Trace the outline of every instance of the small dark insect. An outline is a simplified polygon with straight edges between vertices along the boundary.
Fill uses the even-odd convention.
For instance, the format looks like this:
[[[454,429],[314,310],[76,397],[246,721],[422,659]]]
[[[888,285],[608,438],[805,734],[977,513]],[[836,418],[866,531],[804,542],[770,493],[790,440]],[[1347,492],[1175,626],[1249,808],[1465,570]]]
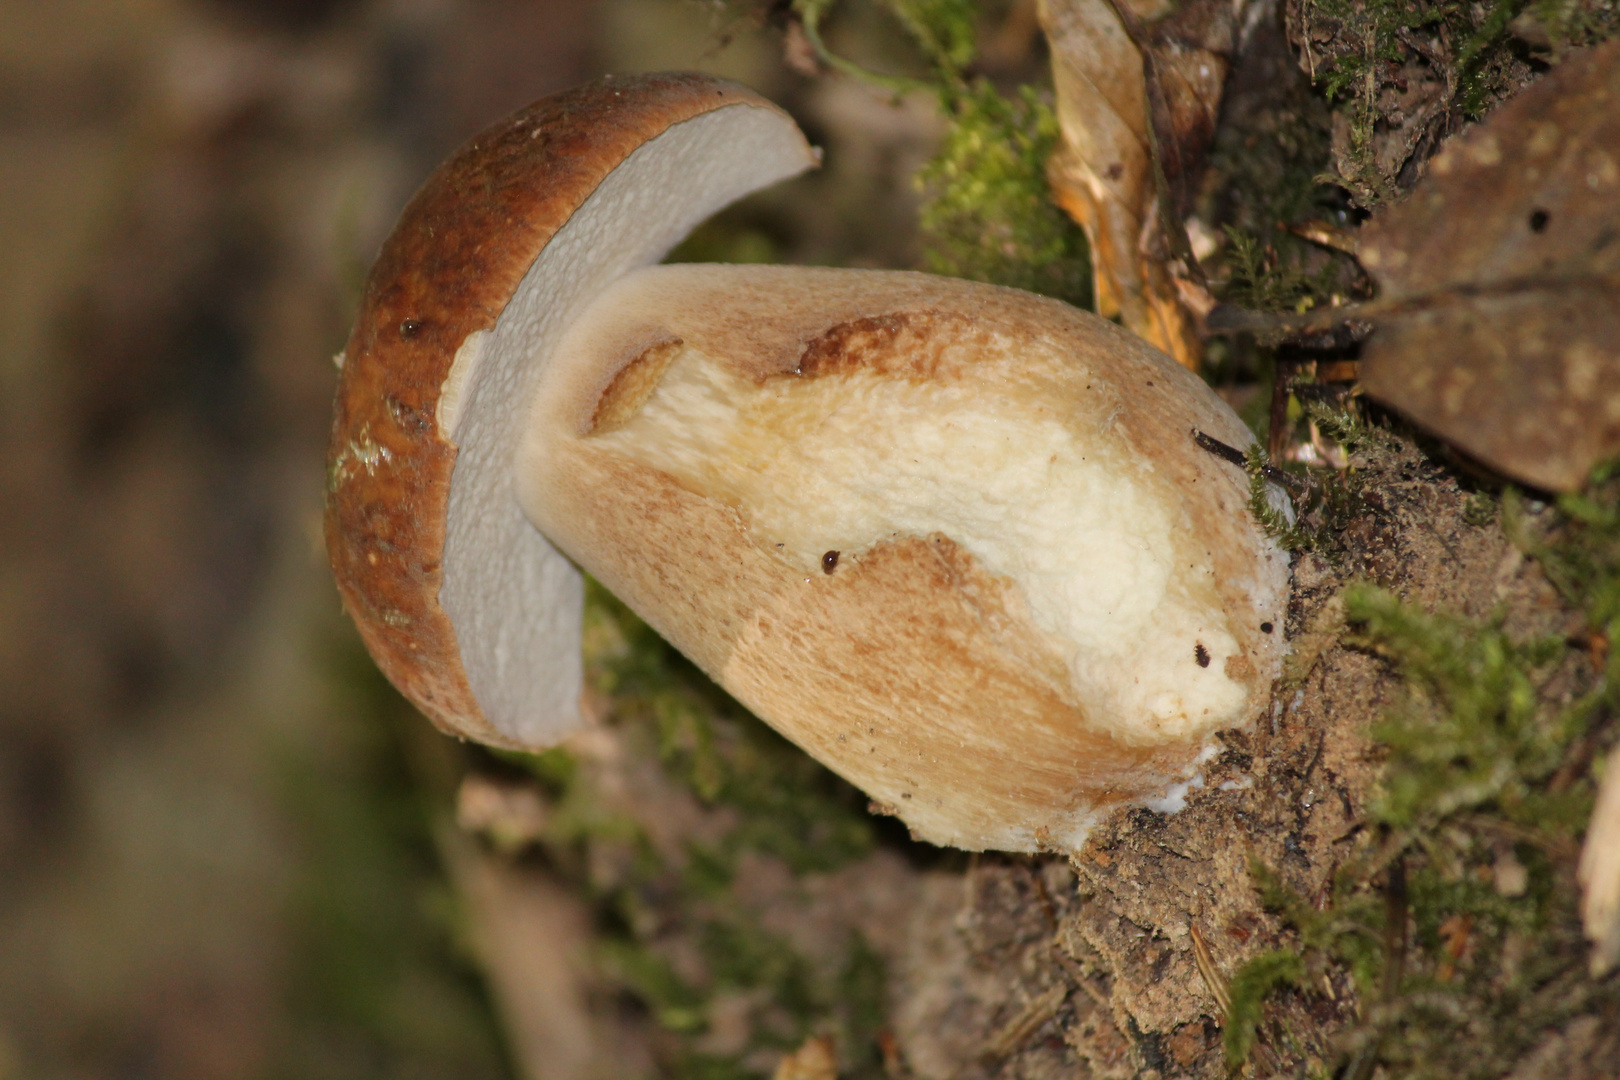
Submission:
[[[1528,224],[1532,232],[1539,233],[1543,232],[1546,228],[1550,219],[1550,215],[1546,210],[1538,209],[1533,211],[1530,215]]]
[[[1260,629],[1263,633],[1270,634],[1272,633],[1274,629],[1273,624],[1269,621],[1260,623]]]
[[[1200,643],[1195,643],[1195,659],[1200,667],[1207,668],[1211,661],[1210,655],[1205,647]]]
[[[836,550],[832,550],[825,553],[821,558],[821,568],[825,574],[832,574],[835,570],[838,564],[840,552]]]
[[[399,331],[402,337],[409,338],[414,337],[420,330],[422,325],[419,320],[411,319],[407,319],[402,321],[399,327]]]

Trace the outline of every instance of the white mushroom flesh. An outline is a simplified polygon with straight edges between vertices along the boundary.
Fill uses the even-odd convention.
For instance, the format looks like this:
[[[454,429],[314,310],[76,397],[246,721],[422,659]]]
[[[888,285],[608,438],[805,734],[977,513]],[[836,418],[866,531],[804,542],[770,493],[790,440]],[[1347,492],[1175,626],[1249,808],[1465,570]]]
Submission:
[[[1114,424],[1110,374],[1094,369],[1094,358],[1059,356],[1057,343],[1037,335],[1011,340],[992,332],[973,343],[987,363],[1000,359],[1037,373],[1063,367],[1098,390],[1078,398],[1041,396],[1035,382],[996,396],[975,383],[899,379],[863,368],[831,377],[754,379],[738,373],[737,357],[716,357],[691,344],[673,345],[664,356],[661,377],[634,417],[589,438],[597,451],[623,456],[664,472],[688,488],[738,509],[754,543],[777,554],[797,572],[819,576],[827,551],[851,563],[876,544],[896,537],[943,534],[975,556],[986,570],[1015,581],[1029,616],[1067,662],[1074,698],[1094,723],[1126,742],[1183,738],[1239,722],[1247,691],[1226,673],[1225,661],[1237,652],[1205,552],[1178,531],[1151,462]],[[652,267],[624,278],[575,325],[554,360],[560,370],[613,368],[626,313],[691,333],[689,311],[710,306],[692,295],[735,296],[743,282],[772,280],[786,294],[830,275],[777,267]]]

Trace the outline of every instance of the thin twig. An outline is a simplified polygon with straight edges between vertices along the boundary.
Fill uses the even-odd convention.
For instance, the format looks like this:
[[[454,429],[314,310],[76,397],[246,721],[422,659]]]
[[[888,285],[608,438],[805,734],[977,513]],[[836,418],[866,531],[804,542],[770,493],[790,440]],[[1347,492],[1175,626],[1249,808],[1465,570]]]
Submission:
[[[818,30],[822,11],[808,4],[802,7],[795,5],[805,37],[818,59],[836,71],[889,91],[897,98],[918,91],[938,92],[938,87],[924,81],[903,76],[888,75],[870,70],[831,51],[824,42]]]
[[[1200,448],[1240,468],[1247,469],[1247,457],[1243,452],[1196,429],[1190,429],[1194,440]],[[1309,486],[1308,481],[1270,464],[1261,466],[1261,472],[1267,481],[1277,484],[1296,494],[1305,492]]]
[[[1224,303],[1213,309],[1205,321],[1211,335],[1242,333],[1276,334],[1325,332],[1343,324],[1363,324],[1368,331],[1374,323],[1392,316],[1433,310],[1460,299],[1484,299],[1533,292],[1556,292],[1586,289],[1611,298],[1620,287],[1620,274],[1578,273],[1534,278],[1522,277],[1484,283],[1447,285],[1443,290],[1395,300],[1379,300],[1333,307],[1319,307],[1303,313],[1258,311]]]
[[[1196,966],[1207,988],[1221,1011],[1224,1023],[1231,1010],[1231,998],[1227,981],[1221,976],[1208,947],[1207,943],[1196,924],[1188,924]]]

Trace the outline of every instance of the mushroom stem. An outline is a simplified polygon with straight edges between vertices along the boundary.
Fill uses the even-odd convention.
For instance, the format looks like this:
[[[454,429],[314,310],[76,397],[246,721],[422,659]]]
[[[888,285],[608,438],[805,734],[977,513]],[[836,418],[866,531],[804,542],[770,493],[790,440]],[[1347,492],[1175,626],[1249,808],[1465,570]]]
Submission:
[[[1190,425],[1240,445],[1251,437],[1203,384],[1162,355],[1096,318],[1028,294],[917,274],[785,267],[674,266],[639,269],[622,278],[574,322],[542,375],[518,456],[517,496],[531,522],[742,701],[932,841],[976,849],[1076,848],[1100,810],[1185,779],[1214,730],[1247,722],[1266,692],[1282,643],[1258,627],[1280,617],[1282,555],[1254,531],[1241,474],[1183,448]]]

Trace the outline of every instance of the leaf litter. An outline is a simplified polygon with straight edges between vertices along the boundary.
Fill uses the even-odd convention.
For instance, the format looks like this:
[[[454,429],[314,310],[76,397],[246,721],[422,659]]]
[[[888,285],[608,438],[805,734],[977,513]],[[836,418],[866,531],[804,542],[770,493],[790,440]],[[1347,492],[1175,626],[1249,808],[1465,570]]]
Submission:
[[[1620,41],[1570,54],[1558,68],[1496,111],[1486,122],[1451,140],[1407,200],[1379,211],[1362,231],[1359,256],[1380,287],[1380,300],[1363,311],[1378,324],[1362,355],[1361,380],[1366,393],[1509,477],[1545,490],[1577,491],[1597,463],[1620,453],[1620,47]]]

